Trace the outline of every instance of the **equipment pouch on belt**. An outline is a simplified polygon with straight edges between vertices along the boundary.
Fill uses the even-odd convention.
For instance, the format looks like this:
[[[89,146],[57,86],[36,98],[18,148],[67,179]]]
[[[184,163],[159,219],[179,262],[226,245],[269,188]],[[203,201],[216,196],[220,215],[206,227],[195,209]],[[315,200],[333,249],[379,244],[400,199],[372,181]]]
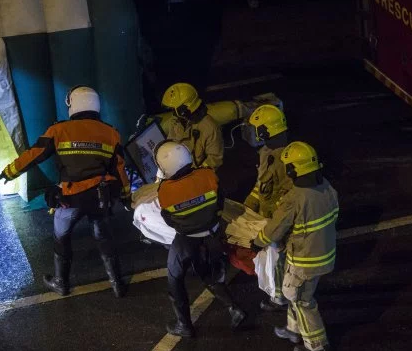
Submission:
[[[111,207],[111,197],[110,184],[107,182],[103,181],[97,186],[98,204],[99,209],[107,209]]]
[[[56,208],[61,206],[61,202],[63,197],[62,193],[62,189],[59,186],[55,185],[53,186],[48,188],[45,192],[44,196],[47,206],[51,208]]]

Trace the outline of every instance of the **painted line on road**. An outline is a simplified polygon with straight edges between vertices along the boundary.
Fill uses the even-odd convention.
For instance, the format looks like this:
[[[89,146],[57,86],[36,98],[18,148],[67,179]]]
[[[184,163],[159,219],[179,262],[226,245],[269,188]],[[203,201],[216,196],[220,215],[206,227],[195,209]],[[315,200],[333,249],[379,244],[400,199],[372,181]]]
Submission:
[[[407,225],[412,223],[412,216],[408,216],[382,222],[372,225],[368,225],[351,228],[339,231],[338,234],[338,239],[342,239],[346,238],[384,230]],[[214,299],[214,297],[208,290],[204,290],[201,295],[197,298],[191,306],[191,313],[192,321],[194,324],[204,311],[210,306]],[[170,351],[174,349],[176,345],[180,342],[182,338],[167,333],[151,351]],[[228,279],[228,282],[232,280],[235,276],[232,270],[232,273]]]
[[[49,292],[19,299],[12,301],[7,301],[0,304],[0,313],[15,309],[21,308],[44,303],[73,297],[106,290],[111,288],[109,281],[99,282],[75,287],[71,292],[71,294],[66,296],[61,296],[53,292]],[[130,279],[129,284],[139,283],[167,276],[167,268],[162,268],[135,274],[133,276],[125,277]]]
[[[12,301],[8,301],[0,303],[0,313],[11,310],[68,298],[106,290],[111,288],[110,283],[106,281],[99,282],[75,287],[72,291],[70,295],[64,297],[52,292],[26,297]],[[368,225],[341,230],[338,233],[338,239],[343,239],[395,228],[412,224],[412,215]],[[196,299],[191,308],[192,310],[193,321],[194,323],[207,308],[213,300],[213,296],[206,290]],[[140,273],[125,278],[129,278],[129,284],[133,284],[147,281],[167,276],[167,268],[162,268],[154,270]],[[163,345],[170,339],[173,344],[176,338],[175,346],[181,339],[168,334],[162,340],[166,338]],[[172,350],[172,348],[162,348],[161,341],[153,350],[159,351]]]
[[[209,86],[206,88],[206,92],[209,92],[222,90],[241,86],[268,81],[269,81],[281,78],[283,76],[280,74],[270,74],[272,75],[267,75],[248,79],[235,81],[232,82],[215,85]]]
[[[374,224],[362,226],[341,230],[338,233],[337,239],[342,239],[367,234],[395,228],[412,224],[412,215],[406,216],[390,220],[384,221]]]
[[[195,323],[204,311],[210,306],[214,299],[214,295],[207,290],[204,290],[198,297],[191,306],[191,315],[192,323]],[[170,351],[179,343],[182,338],[171,334],[166,334],[152,350],[153,351]]]
[[[197,298],[193,303],[190,308],[191,312],[191,319],[193,324],[197,321],[200,316],[204,313],[214,300],[214,296],[209,290],[205,289]],[[172,334],[167,333],[151,351],[170,351],[181,341],[182,337],[172,335]],[[227,282],[228,284],[232,281],[239,271],[240,270],[231,267],[228,272],[227,277]],[[230,328],[230,326],[227,327]]]

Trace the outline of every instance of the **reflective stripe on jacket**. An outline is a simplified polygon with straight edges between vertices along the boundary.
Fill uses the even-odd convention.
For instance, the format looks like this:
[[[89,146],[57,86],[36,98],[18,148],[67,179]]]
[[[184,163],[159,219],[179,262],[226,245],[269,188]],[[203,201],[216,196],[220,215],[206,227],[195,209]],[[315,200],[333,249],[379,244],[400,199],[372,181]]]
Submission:
[[[291,266],[291,270],[300,277],[310,277],[325,274],[333,270],[335,260],[336,232],[335,224],[338,216],[339,207],[337,193],[324,177],[322,184],[311,188],[301,188],[294,186],[284,197],[280,202],[279,207],[265,227],[254,241],[257,246],[265,246],[274,241],[278,241],[285,237],[287,241],[287,263]]]
[[[258,201],[257,212],[266,218],[270,218],[277,205],[278,200],[288,192],[292,188],[293,184],[292,180],[287,176],[284,164],[280,161],[281,154],[284,148],[271,149],[265,145],[259,150],[259,157],[258,178],[254,188],[249,195]]]
[[[189,123],[185,129],[176,117],[172,117],[168,138],[181,142],[187,146],[191,150],[194,155],[195,163],[195,167],[203,166],[204,167],[210,167],[215,170],[222,165],[223,161],[224,144],[221,130],[217,123],[213,120],[211,116],[207,115],[197,123],[193,124]],[[198,130],[199,134],[197,139],[194,137],[193,130]]]
[[[51,126],[37,141],[32,147],[24,152],[15,160],[5,168],[6,175],[13,179],[17,177],[37,164],[42,162],[54,154],[58,155],[56,161],[59,172],[63,195],[74,195],[89,189],[101,182],[103,178],[108,181],[117,179],[121,182],[123,196],[130,193],[129,181],[124,166],[124,160],[119,133],[112,127],[97,119],[86,117],[57,123]]]
[[[218,183],[218,179],[213,170],[208,168],[199,168],[194,170],[181,178],[174,180],[163,180],[160,184],[158,190],[159,203],[162,210],[161,213],[167,224],[175,229],[180,234],[186,235],[195,234],[207,230],[211,230],[218,223],[221,210],[223,206],[223,199],[219,192]]]

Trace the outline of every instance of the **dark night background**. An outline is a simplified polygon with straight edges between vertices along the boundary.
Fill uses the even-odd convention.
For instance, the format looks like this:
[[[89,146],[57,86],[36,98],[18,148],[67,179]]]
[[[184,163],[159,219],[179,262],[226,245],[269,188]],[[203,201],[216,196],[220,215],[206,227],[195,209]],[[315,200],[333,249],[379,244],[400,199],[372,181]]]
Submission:
[[[325,166],[325,174],[339,193],[340,209],[338,228],[343,235],[346,229],[367,225],[364,235],[346,237],[338,241],[336,270],[322,279],[316,295],[331,344],[338,351],[370,350],[377,351],[410,350],[412,346],[411,301],[412,243],[410,218],[412,199],[412,109],[364,69],[362,59],[371,55],[368,43],[360,37],[359,24],[362,15],[355,0],[334,2],[325,0],[259,1],[259,7],[251,7],[247,0],[168,2],[164,0],[135,0],[143,43],[140,49],[139,61],[143,68],[144,97],[148,113],[159,112],[161,96],[166,87],[179,80],[195,84],[205,102],[239,99],[246,102],[258,94],[274,92],[284,103],[291,139],[307,141],[316,148]],[[152,350],[165,334],[164,324],[173,317],[166,290],[166,277],[132,284],[125,299],[115,300],[110,290],[106,290],[6,311],[1,311],[7,301],[45,293],[40,276],[52,269],[52,220],[44,209],[24,211],[26,204],[17,197],[1,201],[0,215],[3,245],[10,245],[19,255],[0,257],[0,277],[4,278],[0,298],[0,350],[10,351],[99,350]],[[285,324],[286,315],[260,312],[258,305],[264,294],[257,286],[256,278],[239,272],[230,284],[230,289],[249,314],[245,330],[235,334],[229,330],[227,313],[214,301],[195,324],[198,331],[198,339],[180,341],[174,350],[292,350],[290,343],[273,337],[273,326]],[[124,274],[129,275],[165,267],[167,252],[161,245],[141,243],[131,215],[118,208],[113,223]],[[235,148],[225,150],[224,165],[219,173],[229,198],[242,201],[253,186],[256,175],[256,152],[235,132]],[[106,280],[95,243],[91,239],[87,222],[82,222],[73,238],[74,261],[71,278],[73,287]],[[204,290],[196,278],[189,274],[188,286],[191,302]],[[215,85],[267,76],[264,80],[214,90],[206,89]],[[230,144],[230,125],[224,127],[225,143]]]

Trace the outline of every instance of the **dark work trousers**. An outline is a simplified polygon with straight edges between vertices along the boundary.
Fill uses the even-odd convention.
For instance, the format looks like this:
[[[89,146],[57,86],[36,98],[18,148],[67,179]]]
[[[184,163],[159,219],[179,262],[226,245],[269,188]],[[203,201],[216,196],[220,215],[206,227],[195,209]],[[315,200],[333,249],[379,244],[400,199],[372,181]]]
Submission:
[[[71,234],[76,224],[85,216],[87,216],[89,221],[93,226],[93,235],[98,244],[99,249],[102,254],[107,256],[111,256],[114,254],[113,249],[111,232],[109,222],[109,218],[107,213],[103,213],[90,212],[76,208],[60,208],[62,207],[56,209],[54,216],[54,249],[57,254],[66,258],[67,259],[71,259],[72,255],[71,240]]]
[[[168,272],[168,286],[170,296],[179,309],[189,305],[188,296],[185,285],[185,276],[189,267],[192,266],[195,273],[199,275],[202,281],[208,286],[218,283],[222,283],[225,281],[226,269],[223,253],[223,246],[218,236],[212,235],[200,238],[188,237],[177,233],[169,251],[167,264]]]

